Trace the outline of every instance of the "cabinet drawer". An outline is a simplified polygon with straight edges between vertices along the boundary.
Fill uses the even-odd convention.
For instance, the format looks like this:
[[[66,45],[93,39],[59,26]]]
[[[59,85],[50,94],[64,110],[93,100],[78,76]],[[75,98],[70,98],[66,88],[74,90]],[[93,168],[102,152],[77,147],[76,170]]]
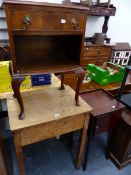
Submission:
[[[105,57],[101,58],[97,57],[98,58],[94,57],[96,58],[82,58],[81,63],[82,66],[86,66],[88,64],[94,64],[100,66],[102,66],[104,62],[108,61],[106,57],[104,58]]]
[[[99,49],[95,49],[88,47],[84,47],[83,52],[83,56],[89,57],[96,56],[99,54],[100,50]]]
[[[13,25],[13,29],[29,29],[52,30],[67,30],[65,31],[72,30],[83,30],[84,26],[84,22],[85,16],[81,14],[78,13],[64,12],[48,11],[25,11],[27,10],[17,11],[16,10],[12,12]],[[51,19],[53,20],[48,20]]]
[[[83,52],[83,56],[92,57],[93,56],[100,57],[98,56],[109,57],[111,54],[111,48],[109,47],[95,47],[97,48],[93,47],[84,47]]]
[[[86,58],[88,59],[84,58],[81,60],[81,66],[86,66],[88,64],[94,64],[98,65],[99,62],[98,59],[94,58]]]

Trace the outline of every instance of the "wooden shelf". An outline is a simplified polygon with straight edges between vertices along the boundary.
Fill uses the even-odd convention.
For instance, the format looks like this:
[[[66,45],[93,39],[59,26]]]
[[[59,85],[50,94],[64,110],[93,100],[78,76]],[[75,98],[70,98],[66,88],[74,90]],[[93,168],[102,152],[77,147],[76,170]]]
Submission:
[[[98,16],[115,16],[116,11],[116,7],[115,7],[112,5],[111,4],[109,8],[106,6],[104,6],[100,5],[102,6],[92,5],[89,9],[88,15],[89,13],[89,15]]]
[[[14,29],[13,32],[14,35],[24,35],[22,36],[27,35],[81,35],[82,33],[82,31],[80,30],[76,31],[72,30],[73,31],[69,30],[71,31],[67,30],[66,32],[66,30],[60,31],[62,30],[52,30],[54,31],[48,30],[49,31],[45,30],[38,30],[34,29],[36,30],[31,29],[27,30],[29,29]]]
[[[108,4],[106,3],[102,3],[99,5],[92,5],[90,6],[86,4],[81,3],[81,5],[81,6],[88,7],[87,10],[88,8],[88,15],[99,16],[115,16],[116,11],[116,7],[111,4],[108,8]],[[72,3],[75,4],[79,5],[80,3]]]
[[[57,57],[48,57],[44,58],[46,57],[40,58],[42,57],[38,58],[30,58],[22,59],[22,58],[18,61],[17,59],[18,70],[19,70],[21,74],[33,74],[34,72],[37,73],[44,72],[42,73],[52,72],[56,73],[54,72],[64,71],[62,72],[69,70],[69,69],[72,70],[79,67],[79,64],[76,63],[67,58],[62,57],[64,56],[59,56]],[[31,59],[32,61],[32,62],[30,61]]]

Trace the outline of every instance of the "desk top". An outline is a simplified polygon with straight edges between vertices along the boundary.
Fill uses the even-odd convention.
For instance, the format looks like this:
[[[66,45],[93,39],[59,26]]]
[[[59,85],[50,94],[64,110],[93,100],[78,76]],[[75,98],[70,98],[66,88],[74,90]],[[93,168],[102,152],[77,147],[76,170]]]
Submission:
[[[83,113],[90,112],[92,109],[85,101],[80,98],[80,106],[76,106],[75,103],[75,93],[69,86],[65,86],[65,90],[58,90],[58,87],[54,87],[50,88],[42,89],[35,91],[24,92],[22,93],[22,97],[25,108],[25,119],[21,120],[18,119],[19,110],[19,106],[16,97],[15,99],[11,93],[7,98],[7,102],[9,119],[10,129],[13,131],[26,128],[26,127],[30,127],[36,125],[42,124],[43,123],[50,122],[54,120],[58,120],[63,118],[81,114]]]

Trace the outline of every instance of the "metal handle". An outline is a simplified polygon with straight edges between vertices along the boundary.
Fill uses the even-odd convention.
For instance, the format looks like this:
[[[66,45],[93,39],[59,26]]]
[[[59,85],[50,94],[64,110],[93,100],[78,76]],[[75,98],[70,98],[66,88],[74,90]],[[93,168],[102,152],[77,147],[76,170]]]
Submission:
[[[76,29],[74,30],[78,29],[79,25],[79,24],[76,18],[72,18],[71,21],[71,23],[73,27],[73,29]]]
[[[32,18],[30,16],[26,15],[23,19],[23,21],[26,25],[30,25],[32,22]]]

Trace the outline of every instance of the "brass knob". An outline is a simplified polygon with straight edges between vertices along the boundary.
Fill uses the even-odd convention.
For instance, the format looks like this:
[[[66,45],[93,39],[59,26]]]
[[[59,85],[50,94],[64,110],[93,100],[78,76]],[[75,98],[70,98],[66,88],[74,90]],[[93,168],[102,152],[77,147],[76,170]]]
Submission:
[[[30,16],[26,15],[23,19],[23,21],[26,25],[30,25],[32,22],[32,18]]]
[[[76,18],[72,18],[71,21],[71,23],[73,27],[73,29],[76,29],[74,30],[78,29],[79,25],[79,24]]]

